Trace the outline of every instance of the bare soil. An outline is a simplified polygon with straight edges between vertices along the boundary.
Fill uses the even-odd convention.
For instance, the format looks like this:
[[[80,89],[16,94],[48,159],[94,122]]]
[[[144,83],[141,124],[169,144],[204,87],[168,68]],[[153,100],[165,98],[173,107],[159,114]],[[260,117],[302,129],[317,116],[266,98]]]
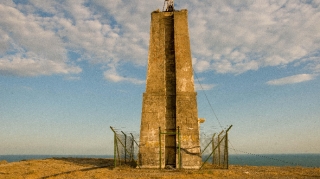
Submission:
[[[230,178],[234,179],[247,178],[303,178],[320,178],[320,168],[292,167],[257,166],[245,166],[233,165],[229,166],[229,169],[213,169],[210,165],[206,165],[203,170],[182,170],[172,169],[168,170],[164,169],[163,170],[155,169],[140,169],[127,166],[122,166],[114,168],[113,159],[77,158],[49,158],[51,159],[35,160],[29,160],[9,163],[5,162],[1,162],[0,167],[0,179],[27,179],[40,178],[45,179],[76,178],[84,178],[82,179],[91,178],[138,178],[190,178],[194,179],[213,178]]]

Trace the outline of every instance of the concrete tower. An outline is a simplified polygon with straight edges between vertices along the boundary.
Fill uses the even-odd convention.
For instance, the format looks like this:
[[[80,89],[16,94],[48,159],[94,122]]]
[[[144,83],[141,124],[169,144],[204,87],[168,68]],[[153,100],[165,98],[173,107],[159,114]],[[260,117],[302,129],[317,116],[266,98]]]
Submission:
[[[199,127],[197,107],[196,94],[194,87],[194,82],[189,37],[187,15],[187,10],[176,11],[171,7],[163,12],[155,11],[151,13],[150,41],[148,61],[148,67],[146,85],[146,91],[143,95],[143,97],[140,137],[139,162],[142,168],[159,168],[161,163],[161,168],[169,166],[178,168],[180,163],[182,168],[199,168],[201,164],[199,137]],[[180,133],[180,150],[178,150],[179,134],[172,134],[177,131],[178,126]],[[172,132],[169,134],[162,134],[159,138],[159,128],[163,132]]]

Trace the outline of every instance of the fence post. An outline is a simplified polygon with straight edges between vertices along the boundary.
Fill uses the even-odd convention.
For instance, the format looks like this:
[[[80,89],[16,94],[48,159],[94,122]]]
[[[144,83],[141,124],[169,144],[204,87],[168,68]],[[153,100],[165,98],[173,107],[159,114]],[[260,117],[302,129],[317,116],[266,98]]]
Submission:
[[[179,169],[181,169],[181,147],[180,134],[180,130],[178,125],[178,159]]]
[[[131,151],[130,160],[131,162],[134,161],[134,137],[131,132],[130,134],[132,138],[131,145]]]
[[[207,161],[211,156],[213,153],[211,153],[206,159],[203,163],[201,167],[199,169],[200,171],[201,169]],[[217,146],[212,150],[214,151],[218,146],[219,148],[220,144],[221,143],[224,138],[223,136],[221,140],[221,141],[218,141]]]
[[[212,160],[212,164],[214,164],[215,160],[215,152],[214,147],[215,149],[214,138],[216,133],[214,133],[212,137],[212,154],[213,152]]]
[[[161,169],[161,152],[162,154],[161,147],[161,127],[159,127],[159,169]]]
[[[219,158],[221,158],[220,154],[221,156],[220,147],[221,147],[220,142],[220,138],[221,134],[225,131],[223,129],[218,136],[219,145],[218,146],[218,164],[220,167],[221,163],[221,159]],[[221,138],[221,140],[222,140],[222,139]]]
[[[110,127],[114,134],[114,167],[116,167],[116,159],[117,151],[116,153],[117,149],[116,151],[117,144],[117,142],[116,139],[117,141],[116,133],[112,127],[110,125]]]
[[[114,133],[114,166],[116,169],[117,161],[117,142],[116,133]]]
[[[231,129],[232,125],[230,125],[230,127],[226,130],[226,134],[224,135],[226,135],[225,142],[225,148],[226,158],[225,156],[226,164],[226,169],[228,169],[228,163],[229,165],[228,158],[229,160],[228,151],[228,131]]]
[[[225,141],[224,156],[224,168],[227,169],[228,169],[228,134],[226,130],[225,137]]]
[[[125,158],[124,159],[126,165],[127,150],[127,135],[122,131],[121,131],[123,134],[125,138],[124,146]]]

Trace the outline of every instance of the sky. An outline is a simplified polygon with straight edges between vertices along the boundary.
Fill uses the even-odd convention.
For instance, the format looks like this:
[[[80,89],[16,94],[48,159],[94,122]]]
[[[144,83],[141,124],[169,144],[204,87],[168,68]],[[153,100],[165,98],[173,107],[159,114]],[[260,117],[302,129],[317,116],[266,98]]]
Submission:
[[[113,154],[113,134],[109,126],[135,135],[139,134],[142,104],[142,95],[145,90],[145,83],[148,53],[151,12],[163,8],[164,0],[143,1],[131,0],[0,0],[0,155],[13,154],[47,154],[98,155]],[[188,9],[188,20],[199,117],[206,119],[205,123],[201,124],[201,134],[207,136],[233,125],[229,132],[230,148],[229,152],[235,154],[252,153],[256,154],[279,153],[320,153],[320,0],[241,0],[203,0],[199,1],[183,0],[175,0],[175,9]]]

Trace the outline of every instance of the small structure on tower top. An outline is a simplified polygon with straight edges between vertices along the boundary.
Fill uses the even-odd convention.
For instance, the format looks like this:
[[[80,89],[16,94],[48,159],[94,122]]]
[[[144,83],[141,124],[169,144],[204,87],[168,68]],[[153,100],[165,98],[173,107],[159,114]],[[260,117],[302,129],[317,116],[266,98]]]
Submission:
[[[165,0],[164,2],[163,11],[168,12],[173,12],[174,10],[174,0]]]

